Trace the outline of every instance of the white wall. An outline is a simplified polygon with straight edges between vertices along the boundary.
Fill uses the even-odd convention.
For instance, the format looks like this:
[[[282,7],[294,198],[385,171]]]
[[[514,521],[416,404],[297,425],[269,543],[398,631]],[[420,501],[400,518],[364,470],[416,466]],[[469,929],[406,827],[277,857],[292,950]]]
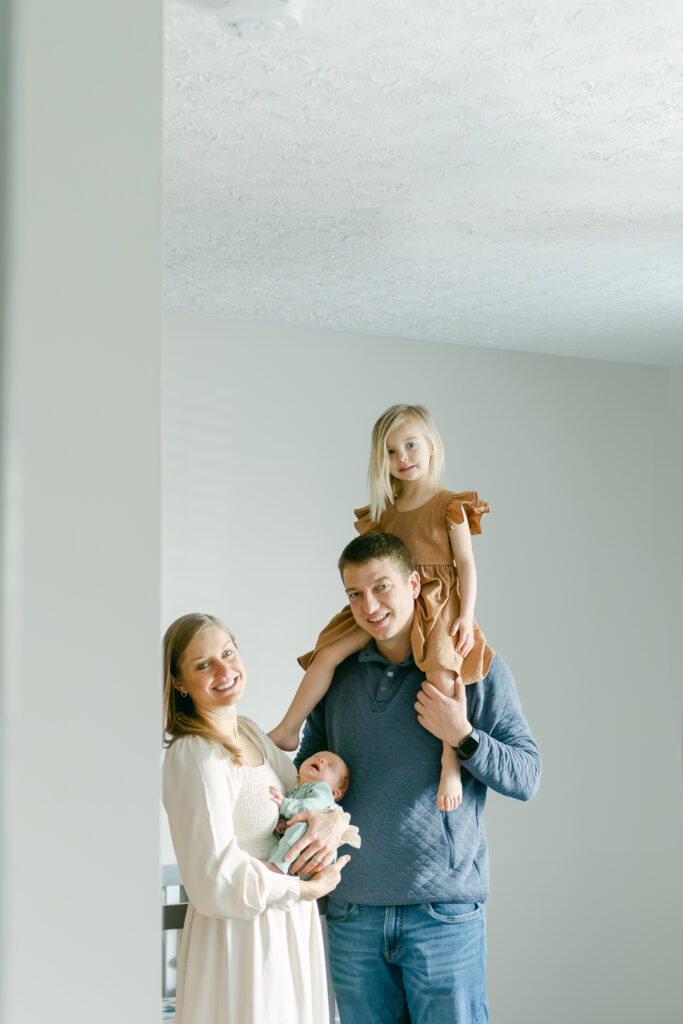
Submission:
[[[352,507],[366,503],[365,477],[370,429],[377,415],[394,401],[423,402],[432,410],[447,447],[446,485],[455,490],[477,489],[493,506],[475,545],[480,581],[478,618],[491,643],[510,664],[545,762],[542,789],[529,805],[491,797],[487,815],[492,857],[492,895],[489,906],[489,978],[493,1018],[499,1024],[594,1024],[673,1020],[680,1005],[681,832],[680,691],[675,610],[680,568],[679,377],[659,368],[565,359],[171,314],[166,317],[164,420],[163,610],[165,622],[188,610],[204,610],[223,616],[240,641],[250,676],[244,710],[268,729],[279,719],[301,675],[294,657],[309,647],[317,631],[344,602],[334,563],[344,543],[352,537]]]
[[[0,730],[2,777],[0,892],[0,1018],[7,1024],[150,1024],[159,1014],[159,806],[160,204],[161,15],[159,3],[19,0],[3,6],[5,77],[0,124],[6,175],[0,180],[3,232],[2,298],[2,560]]]

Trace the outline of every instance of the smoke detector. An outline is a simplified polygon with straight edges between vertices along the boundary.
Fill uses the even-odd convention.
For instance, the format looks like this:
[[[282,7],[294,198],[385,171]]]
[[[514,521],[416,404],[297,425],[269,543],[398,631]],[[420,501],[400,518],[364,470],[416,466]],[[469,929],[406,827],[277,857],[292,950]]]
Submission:
[[[295,30],[301,25],[305,0],[228,0],[221,12],[223,24],[228,31],[245,39],[256,41],[276,40]]]

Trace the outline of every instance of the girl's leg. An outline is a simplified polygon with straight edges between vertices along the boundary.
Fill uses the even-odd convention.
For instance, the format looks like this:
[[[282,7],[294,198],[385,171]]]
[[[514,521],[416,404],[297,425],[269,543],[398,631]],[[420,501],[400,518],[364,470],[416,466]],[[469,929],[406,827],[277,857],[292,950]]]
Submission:
[[[437,797],[437,809],[444,811],[455,810],[460,804],[462,800],[462,788],[459,762],[454,749],[450,745],[443,743],[442,768]],[[446,696],[453,697],[456,674],[451,671],[440,670],[427,672],[427,680],[438,688]]]
[[[348,634],[318,651],[303,677],[291,704],[282,721],[267,734],[277,746],[285,750],[296,750],[299,744],[299,733],[305,719],[327,692],[337,666],[351,654],[368,644],[368,635],[357,625]]]
[[[290,706],[280,723],[268,733],[272,741],[283,750],[293,751],[298,748],[300,730],[304,720],[328,690],[334,671],[334,667],[326,656],[324,649],[318,653],[303,677]]]

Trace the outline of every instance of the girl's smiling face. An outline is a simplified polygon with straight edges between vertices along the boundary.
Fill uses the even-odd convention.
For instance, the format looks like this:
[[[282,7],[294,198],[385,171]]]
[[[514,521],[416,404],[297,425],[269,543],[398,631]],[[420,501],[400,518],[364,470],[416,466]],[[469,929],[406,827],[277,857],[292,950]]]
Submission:
[[[386,448],[389,459],[389,467],[391,476],[398,480],[416,482],[425,478],[428,474],[432,452],[431,446],[415,421],[408,419],[399,424],[387,435]]]
[[[220,628],[213,625],[199,631],[185,649],[179,661],[180,678],[175,682],[179,688],[188,692],[199,714],[204,715],[232,706],[241,699],[246,683],[246,672],[242,660],[230,635]]]

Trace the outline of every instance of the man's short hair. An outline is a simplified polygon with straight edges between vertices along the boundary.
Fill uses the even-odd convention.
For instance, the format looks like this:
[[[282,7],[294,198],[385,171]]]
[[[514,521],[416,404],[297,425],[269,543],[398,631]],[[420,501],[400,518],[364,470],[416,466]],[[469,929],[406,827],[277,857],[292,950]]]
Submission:
[[[361,565],[375,559],[388,559],[398,571],[402,572],[406,580],[416,568],[410,551],[403,541],[391,534],[380,532],[370,532],[354,539],[344,548],[338,562],[339,570],[343,580],[344,569],[350,565]]]

